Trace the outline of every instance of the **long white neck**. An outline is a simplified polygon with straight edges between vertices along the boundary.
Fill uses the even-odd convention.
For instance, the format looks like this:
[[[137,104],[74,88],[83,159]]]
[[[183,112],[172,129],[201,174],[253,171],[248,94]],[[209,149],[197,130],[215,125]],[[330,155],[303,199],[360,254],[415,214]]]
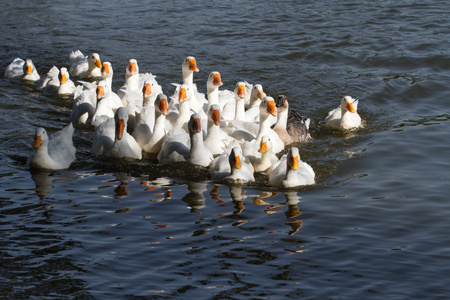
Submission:
[[[165,128],[166,116],[160,113],[159,112],[156,116],[156,118],[153,130],[153,136],[151,137],[155,136],[158,140],[165,135]]]
[[[180,126],[184,124],[189,121],[190,115],[191,115],[190,110],[190,106],[189,104],[186,100],[179,104],[179,114],[175,124],[175,126]]]
[[[214,136],[216,137],[220,135],[220,127],[215,125],[210,119],[208,122],[207,132],[207,136]]]
[[[261,160],[260,164],[262,165],[266,165],[270,166],[271,164],[271,151],[268,150],[264,152],[261,155]]]
[[[135,91],[139,89],[139,75],[137,72],[136,74],[128,76],[127,76],[126,80],[127,88],[129,91]]]
[[[183,83],[186,84],[190,87],[193,85],[193,73],[195,73],[191,70],[183,70]]]
[[[111,92],[112,90],[112,76],[109,76],[105,78],[104,79],[106,83],[106,88],[108,92]]]
[[[207,93],[208,105],[210,106],[213,104],[219,104],[219,91],[218,87],[216,87],[212,89],[210,88],[209,87]]]
[[[258,95],[254,93],[252,93],[251,96],[250,101],[248,107],[249,108],[256,107],[254,106],[259,106],[261,102],[261,99],[259,99]]]
[[[244,99],[238,98],[240,97],[235,97],[236,102],[235,109],[235,120],[244,121],[245,121],[245,106]]]
[[[270,119],[268,114],[262,114],[260,117],[260,125],[258,134],[259,142],[261,137],[262,139],[262,135],[260,138],[261,133],[262,133],[267,130],[270,129],[271,123]]]
[[[194,133],[191,137],[191,143],[190,154],[195,153],[202,150],[201,149],[200,146],[202,146],[204,144],[203,139],[203,133],[201,132],[199,133]]]
[[[275,126],[281,128],[285,129],[287,128],[288,110],[281,110],[281,108],[278,112],[277,117],[277,121]]]

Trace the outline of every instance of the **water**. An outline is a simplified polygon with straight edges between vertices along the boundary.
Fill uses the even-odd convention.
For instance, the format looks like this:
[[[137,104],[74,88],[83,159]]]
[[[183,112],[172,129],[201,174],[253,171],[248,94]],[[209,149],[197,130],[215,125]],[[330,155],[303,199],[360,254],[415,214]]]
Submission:
[[[174,92],[171,82],[181,82],[181,63],[188,54],[196,57],[200,71],[193,79],[204,93],[208,74],[216,70],[221,73],[225,89],[230,89],[240,80],[261,84],[269,95],[286,94],[292,106],[312,118],[312,142],[299,145],[302,156],[316,171],[317,185],[292,191],[282,191],[268,187],[265,176],[258,176],[255,185],[238,187],[212,183],[207,170],[184,165],[160,168],[148,160],[131,163],[94,158],[89,153],[92,131],[77,128],[74,138],[78,158],[69,170],[50,172],[28,170],[25,166],[36,126],[43,126],[50,132],[61,129],[69,120],[71,102],[32,85],[0,78],[1,121],[0,210],[1,234],[0,293],[3,298],[59,299],[64,297],[90,299],[156,298],[245,299],[250,298],[441,299],[449,296],[450,255],[449,148],[449,40],[450,6],[444,1],[354,1],[318,1],[249,1],[245,3],[214,1],[187,5],[183,2],[137,1],[126,3],[115,1],[38,1],[1,1],[2,46],[0,65],[2,71],[16,57],[33,59],[40,73],[44,74],[53,66],[67,66],[70,51],[79,49],[86,54],[98,51],[103,61],[111,61],[115,72],[113,82],[115,90],[124,83],[124,68],[131,57],[137,59],[142,72],[152,72],[168,96]],[[366,123],[365,128],[351,133],[337,133],[321,128],[321,122],[328,111],[338,105],[342,96],[347,94],[360,99],[359,111]]]

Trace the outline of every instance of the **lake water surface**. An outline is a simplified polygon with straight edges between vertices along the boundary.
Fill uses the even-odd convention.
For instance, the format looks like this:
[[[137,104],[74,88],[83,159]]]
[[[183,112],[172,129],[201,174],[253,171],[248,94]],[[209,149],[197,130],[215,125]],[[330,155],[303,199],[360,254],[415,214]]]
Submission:
[[[448,277],[450,273],[450,87],[450,5],[445,1],[246,1],[209,1],[205,3],[178,1],[17,1],[1,1],[0,23],[2,27],[0,61],[1,73],[15,57],[31,58],[42,76],[53,66],[68,66],[70,52],[79,48],[84,54],[99,53],[103,61],[110,61],[114,69],[113,90],[123,86],[126,65],[131,57],[138,61],[141,72],[152,72],[168,96],[174,92],[173,82],[181,82],[181,63],[187,55],[195,56],[200,71],[193,76],[199,90],[206,93],[206,78],[212,70],[221,72],[224,89],[232,89],[238,80],[261,84],[268,95],[286,94],[292,107],[312,118],[312,141],[298,145],[302,156],[316,171],[316,185],[292,191],[271,189],[265,176],[258,175],[256,184],[242,187],[213,183],[207,169],[187,165],[159,166],[150,161],[123,162],[91,157],[92,130],[77,127],[74,138],[78,158],[68,171],[30,171],[25,163],[31,152],[35,128],[41,126],[54,133],[68,123],[72,102],[34,85],[0,77],[0,296],[6,299],[133,299],[137,298],[172,299],[444,299],[450,296]],[[328,111],[338,106],[344,94],[360,99],[358,110],[367,125],[356,132],[340,133],[324,129],[321,123]]]

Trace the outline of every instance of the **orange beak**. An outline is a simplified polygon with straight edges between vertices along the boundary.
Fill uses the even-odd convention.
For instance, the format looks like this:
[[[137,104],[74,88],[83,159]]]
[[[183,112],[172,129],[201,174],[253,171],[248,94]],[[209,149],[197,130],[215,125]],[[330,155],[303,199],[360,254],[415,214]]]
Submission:
[[[116,136],[118,140],[121,140],[123,136],[125,125],[125,123],[123,119],[119,119],[118,122],[116,130]]]
[[[185,88],[181,88],[179,92],[179,99],[178,99],[180,103],[184,101],[187,97],[187,92]]]
[[[104,89],[104,87],[102,86],[98,86],[97,89],[97,99],[101,99],[104,95],[105,94]]]
[[[101,62],[98,58],[95,63],[96,67],[101,68],[102,66]]]
[[[201,131],[201,122],[199,118],[195,118],[193,121],[193,128],[195,132],[200,133]]]
[[[32,66],[31,65],[27,65],[27,69],[26,74],[28,75],[32,74]]]
[[[61,74],[61,78],[60,82],[61,84],[65,84],[67,80],[67,79],[65,74]]]
[[[130,62],[129,66],[129,70],[130,74],[134,75],[135,74],[137,70],[136,63],[134,62]]]
[[[299,169],[298,156],[292,157],[293,160],[292,167],[293,170],[297,170]]]
[[[108,64],[103,64],[102,71],[102,75],[105,75],[110,73],[109,66]]]
[[[41,138],[41,136],[36,136],[35,139],[35,141],[33,145],[34,148],[38,148],[40,145],[42,141]]]
[[[275,102],[273,100],[269,100],[271,101],[268,101],[267,112],[273,116],[277,116],[277,110],[276,112]]]
[[[213,85],[219,85],[219,86],[223,85],[222,80],[221,82],[221,77],[219,73],[217,73],[213,75]]]
[[[263,153],[265,153],[267,150],[267,142],[261,142],[261,145],[259,150],[258,151],[258,152]]]
[[[214,109],[212,113],[212,119],[215,125],[218,126],[220,125],[220,111],[216,109]]]
[[[164,99],[161,99],[159,108],[162,114],[165,116],[168,114],[168,106],[167,99],[163,98]]]
[[[352,103],[350,102],[348,102],[346,107],[348,111],[353,112],[351,113],[355,113],[356,112],[354,108]]]
[[[243,85],[239,85],[238,88],[237,94],[240,99],[241,97],[241,99],[245,98],[245,86]]]
[[[235,163],[234,168],[236,169],[240,169],[241,167],[240,156],[235,156]]]
[[[259,99],[263,100],[261,99],[263,99],[265,95],[263,91],[259,91],[257,95]]]
[[[145,83],[143,89],[143,97],[146,98],[150,96],[152,92],[151,88],[151,84],[149,83]]]
[[[199,70],[196,64],[196,60],[194,59],[190,59],[189,70],[196,71],[194,72],[199,72]]]

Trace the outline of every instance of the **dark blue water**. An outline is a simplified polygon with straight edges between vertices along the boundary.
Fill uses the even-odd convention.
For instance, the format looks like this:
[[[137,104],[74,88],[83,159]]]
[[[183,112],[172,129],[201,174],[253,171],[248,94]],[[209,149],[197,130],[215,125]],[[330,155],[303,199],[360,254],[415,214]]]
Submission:
[[[161,167],[147,160],[131,163],[94,158],[90,154],[92,130],[77,127],[74,138],[78,158],[69,170],[49,172],[28,170],[24,163],[31,152],[35,127],[42,126],[51,132],[61,129],[69,120],[72,99],[61,98],[32,84],[0,78],[0,252],[0,296],[6,299],[132,299],[136,298],[237,299],[446,299],[450,293],[448,278],[450,271],[450,200],[450,142],[449,118],[450,80],[450,5],[443,1],[384,1],[268,1],[188,3],[181,1],[136,1],[127,4],[120,1],[1,1],[1,71],[16,57],[32,58],[40,74],[44,74],[53,66],[68,66],[70,51],[80,49],[85,55],[95,52],[114,66],[114,90],[124,84],[124,71],[130,57],[137,59],[141,72],[152,72],[169,96],[175,91],[172,82],[181,82],[181,63],[186,56],[194,55],[200,70],[193,78],[200,91],[206,92],[206,79],[211,71],[220,71],[225,89],[232,89],[238,80],[262,84],[268,95],[286,94],[292,106],[312,118],[312,142],[299,145],[302,156],[315,170],[317,185],[289,192],[270,188],[265,176],[258,176],[254,185],[239,187],[211,183],[207,170],[186,165]],[[341,97],[348,94],[360,100],[359,111],[367,126],[353,133],[336,133],[320,126],[328,111],[339,105]]]

